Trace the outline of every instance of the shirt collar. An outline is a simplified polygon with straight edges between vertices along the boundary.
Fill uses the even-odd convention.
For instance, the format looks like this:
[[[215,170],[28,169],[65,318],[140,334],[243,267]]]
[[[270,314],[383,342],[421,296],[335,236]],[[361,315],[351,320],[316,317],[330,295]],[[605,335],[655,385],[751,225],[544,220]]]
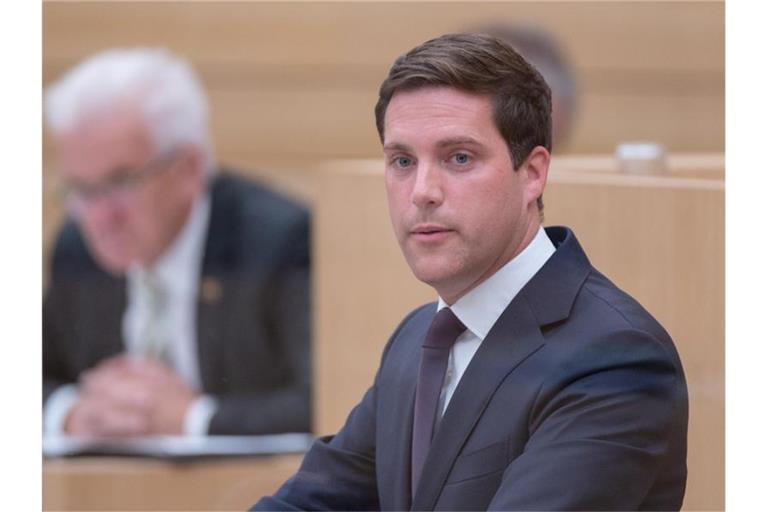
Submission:
[[[194,202],[187,220],[181,230],[172,243],[160,257],[152,268],[148,269],[139,264],[133,265],[127,272],[127,280],[134,285],[150,270],[154,276],[170,294],[185,293],[195,285],[203,255],[203,249],[210,211],[210,195],[206,192]]]
[[[538,232],[526,248],[491,276],[463,296],[450,307],[453,312],[472,333],[480,339],[484,339],[503,312],[523,287],[538,271],[555,251],[555,248],[541,225]],[[438,306],[438,311],[448,305],[439,297]]]

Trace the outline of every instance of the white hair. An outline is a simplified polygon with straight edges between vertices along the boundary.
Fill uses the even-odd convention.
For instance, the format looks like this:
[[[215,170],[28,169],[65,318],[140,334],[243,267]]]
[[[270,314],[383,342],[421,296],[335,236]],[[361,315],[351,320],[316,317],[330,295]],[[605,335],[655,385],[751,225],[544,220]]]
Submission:
[[[209,110],[206,95],[196,74],[187,62],[163,48],[133,48],[129,49],[110,49],[91,56],[66,73],[63,77],[48,87],[45,96],[45,108],[48,125],[53,133],[60,133],[77,125],[88,117],[127,102],[135,101],[143,113],[156,153],[160,154],[169,151],[182,144],[190,144],[202,151],[205,172],[210,174],[215,171],[213,150],[208,126]]]

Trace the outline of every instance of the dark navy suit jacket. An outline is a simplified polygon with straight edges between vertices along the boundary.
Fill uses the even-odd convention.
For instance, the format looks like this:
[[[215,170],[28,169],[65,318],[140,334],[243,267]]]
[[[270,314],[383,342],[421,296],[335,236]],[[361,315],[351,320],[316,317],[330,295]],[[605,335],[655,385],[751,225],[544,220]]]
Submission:
[[[291,431],[306,432],[311,430],[310,419],[309,215],[305,209],[253,182],[221,172],[211,182],[211,212],[202,265],[201,288],[197,306],[197,347],[203,391],[214,396],[220,404],[208,427],[211,434],[262,434]],[[125,351],[120,327],[126,304],[125,278],[112,276],[100,269],[90,255],[77,225],[69,221],[63,228],[53,255],[51,280],[43,304],[43,360],[44,400],[60,385],[77,381],[80,373],[105,359]]]
[[[687,390],[680,361],[669,335],[640,305],[593,268],[570,230],[559,227],[546,229],[557,250],[508,306],[479,348],[463,376],[437,430],[413,502],[410,487],[410,449],[414,393],[422,340],[435,313],[435,304],[424,305],[406,317],[387,343],[375,381],[336,436],[320,438],[307,454],[299,471],[272,497],[261,499],[255,509],[416,510],[587,510],[680,509],[686,480]]]

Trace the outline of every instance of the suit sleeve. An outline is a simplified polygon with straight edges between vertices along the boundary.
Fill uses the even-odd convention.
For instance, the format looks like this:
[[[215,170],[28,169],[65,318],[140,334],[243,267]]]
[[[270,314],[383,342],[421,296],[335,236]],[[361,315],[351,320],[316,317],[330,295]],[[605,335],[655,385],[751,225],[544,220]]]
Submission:
[[[376,471],[376,449],[377,403],[380,369],[371,388],[367,391],[362,400],[350,413],[344,426],[336,435],[319,438],[307,453],[298,472],[292,477],[272,496],[262,498],[251,510],[376,510],[380,509]],[[416,310],[404,319],[389,340],[383,352],[380,368],[384,363],[390,348],[405,324],[414,315]]]
[[[280,347],[287,377],[284,386],[267,390],[224,394],[215,397],[218,405],[209,425],[209,433],[235,435],[245,433],[261,434],[283,432],[311,432],[311,326],[310,303],[309,216],[303,210],[300,218],[285,230],[286,235],[279,241],[273,241],[282,247],[278,250],[280,264],[272,274],[265,295],[269,300],[264,319],[272,343]]]
[[[42,341],[43,403],[47,402],[48,397],[62,385],[74,383],[77,377],[67,371],[63,351],[65,347],[64,323],[69,315],[67,310],[69,303],[66,297],[65,286],[62,281],[62,261],[66,252],[65,247],[72,236],[66,236],[75,229],[68,225],[60,234],[51,257],[51,270],[49,278],[49,284],[44,295],[42,310]]]
[[[275,495],[263,498],[250,510],[379,510],[375,465],[377,382],[368,390],[361,401],[350,413],[344,426],[336,435],[318,438],[307,453],[297,473],[282,485]]]
[[[42,355],[43,385],[43,402],[47,401],[48,397],[61,385],[72,382],[71,378],[67,376],[59,356],[58,340],[60,339],[59,321],[60,313],[57,309],[60,305],[56,290],[49,289],[45,294],[42,311],[43,321],[42,333],[43,339]]]
[[[555,376],[539,392],[529,425],[531,434],[522,454],[511,462],[504,473],[502,483],[488,508],[494,510],[636,510],[644,500],[661,466],[677,457],[685,457],[685,431],[687,427],[687,394],[680,364],[660,342],[644,332],[626,331],[596,343],[563,363],[551,373]],[[668,508],[669,500],[662,506]]]
[[[368,390],[363,399],[351,412],[346,423],[337,435],[318,438],[305,457],[298,472],[283,485],[274,496],[262,498],[251,510],[377,510],[379,506],[375,468],[375,417],[377,389],[375,385]]]

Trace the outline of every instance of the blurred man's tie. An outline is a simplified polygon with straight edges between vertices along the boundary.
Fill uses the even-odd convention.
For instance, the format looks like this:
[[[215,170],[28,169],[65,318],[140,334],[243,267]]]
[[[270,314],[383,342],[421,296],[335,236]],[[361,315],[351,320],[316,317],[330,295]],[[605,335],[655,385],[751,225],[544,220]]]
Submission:
[[[163,360],[167,342],[167,334],[165,328],[168,298],[167,293],[158,277],[152,272],[148,271],[143,274],[141,281],[141,292],[144,296],[147,307],[142,332],[143,355],[150,359]]]

